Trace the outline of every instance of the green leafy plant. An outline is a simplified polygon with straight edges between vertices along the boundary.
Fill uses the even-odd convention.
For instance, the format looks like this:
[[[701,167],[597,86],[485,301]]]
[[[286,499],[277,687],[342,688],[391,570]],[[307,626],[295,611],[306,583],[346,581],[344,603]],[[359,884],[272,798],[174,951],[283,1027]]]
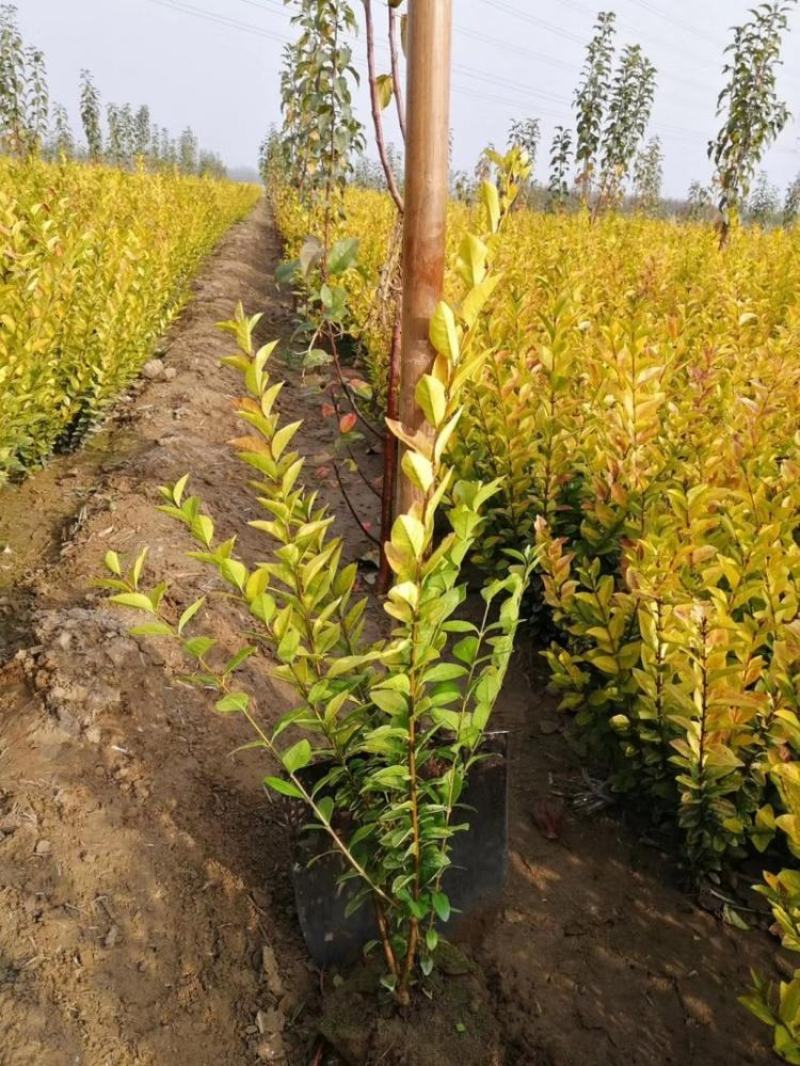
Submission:
[[[20,156],[30,156],[36,154],[42,146],[47,132],[49,101],[43,52],[34,47],[26,48],[17,25],[17,7],[4,3],[0,8],[0,144],[5,152]]]
[[[558,211],[563,209],[569,195],[569,183],[568,174],[572,159],[572,134],[570,130],[562,126],[556,126],[550,153],[550,173],[548,185],[551,206]]]
[[[346,33],[355,31],[356,21],[350,4],[343,0],[284,0],[297,9],[290,20],[300,31],[297,40],[286,47],[281,82],[281,98],[284,121],[281,140],[285,157],[294,181],[306,195],[321,191],[329,201],[335,187],[343,183],[351,171],[352,155],[363,147],[363,129],[352,109],[352,83],[358,79]]]
[[[635,159],[637,149],[643,139],[651,113],[654,98],[656,70],[639,45],[629,45],[623,50],[615,76],[608,105],[606,123],[603,135],[601,168],[596,208],[619,206],[625,183]]]
[[[638,154],[634,166],[634,190],[637,203],[641,210],[649,214],[656,214],[660,202],[663,177],[663,165],[664,157],[661,142],[658,137],[653,137]]]
[[[102,157],[103,147],[100,102],[100,96],[90,72],[84,69],[81,74],[80,112],[89,158],[93,162],[99,162]]]
[[[729,79],[718,98],[717,113],[724,121],[714,141],[709,142],[708,153],[715,166],[721,216],[720,247],[727,245],[731,225],[738,219],[748,195],[752,178],[765,150],[784,128],[789,118],[788,107],[777,95],[777,75],[783,38],[788,25],[788,15],[795,5],[795,0],[775,0],[752,9],[750,20],[734,28],[734,39],[725,52],[730,56],[722,71]]]
[[[609,11],[599,13],[593,38],[588,45],[581,83],[575,93],[576,127],[576,146],[575,157],[578,168],[577,184],[585,204],[589,202],[601,144],[606,103],[611,91],[611,72],[613,60],[616,14]]]
[[[413,984],[432,970],[441,924],[448,921],[452,908],[443,887],[452,837],[467,826],[459,802],[468,773],[476,760],[511,654],[522,594],[534,564],[534,551],[516,552],[507,575],[484,586],[484,614],[479,624],[453,617],[467,595],[459,570],[482,528],[482,508],[498,489],[497,483],[456,482],[445,458],[461,416],[461,393],[486,358],[475,324],[499,279],[488,272],[489,246],[470,235],[463,242],[458,264],[468,289],[457,310],[442,302],[432,318],[430,334],[437,360],[416,391],[427,425],[415,433],[395,422],[390,426],[404,446],[403,471],[421,493],[421,501],[396,519],[386,551],[394,578],[385,606],[393,628],[387,639],[369,640],[364,635],[365,600],[355,597],[356,566],[344,564],[342,539],[330,535],[333,518],[302,484],[303,459],[290,448],[300,423],[282,425],[275,409],[281,385],[272,381],[266,368],[275,344],[255,350],[253,335],[259,317],[247,318],[240,307],[234,320],[223,326],[236,336],[239,352],[225,361],[242,373],[249,395],[239,412],[254,434],[234,442],[242,458],[256,472],[255,491],[268,517],[249,523],[268,537],[270,560],[252,565],[237,555],[235,539],[217,541],[213,519],[196,496],[186,496],[186,478],[162,490],[164,512],[185,525],[199,545],[193,556],[212,567],[249,614],[247,641],[221,655],[209,636],[188,634],[205,606],[204,598],[191,603],[177,620],[165,606],[166,584],[143,588],[143,554],[126,573],[113,551],[107,558],[114,603],[141,610],[148,619],[135,632],[175,640],[195,666],[185,680],[214,692],[218,713],[243,715],[254,733],[253,745],[281,765],[285,776],[266,775],[265,786],[306,804],[313,826],[327,835],[344,863],[343,879],[359,883],[352,907],[369,902],[375,907],[386,968],[384,982],[400,1004],[408,1004]],[[255,694],[239,683],[238,672],[246,661],[260,662],[294,690],[296,705],[272,727],[260,715]],[[483,192],[491,231],[499,228],[502,203],[490,185]],[[320,762],[326,773],[312,787],[303,770]],[[451,532],[437,538],[436,517],[444,508]]]

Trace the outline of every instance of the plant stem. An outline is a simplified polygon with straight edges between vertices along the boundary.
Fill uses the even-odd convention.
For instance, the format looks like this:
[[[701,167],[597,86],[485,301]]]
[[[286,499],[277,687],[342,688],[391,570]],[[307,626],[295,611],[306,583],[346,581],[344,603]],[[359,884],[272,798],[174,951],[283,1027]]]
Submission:
[[[397,42],[397,17],[395,9],[389,6],[389,38],[393,87],[399,126],[404,142],[406,137],[405,114],[405,107],[402,90]]]
[[[397,208],[398,212],[403,213],[404,205],[386,150],[383,131],[383,126],[380,103],[378,95],[375,55],[374,24],[372,14],[371,0],[363,0],[365,14],[368,76],[370,93],[371,109],[378,153],[386,180],[389,192]]]

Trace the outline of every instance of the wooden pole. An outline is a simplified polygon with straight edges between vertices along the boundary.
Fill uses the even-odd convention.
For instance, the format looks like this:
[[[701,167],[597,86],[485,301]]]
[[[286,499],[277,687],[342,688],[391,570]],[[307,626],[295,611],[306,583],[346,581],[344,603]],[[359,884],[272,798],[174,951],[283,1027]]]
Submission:
[[[407,36],[406,158],[404,194],[402,332],[399,396],[399,420],[414,432],[424,420],[414,398],[419,378],[429,371],[434,355],[429,339],[429,322],[443,291],[449,172],[449,132],[452,0],[409,0]],[[407,511],[420,495],[402,472],[398,480],[398,514]]]

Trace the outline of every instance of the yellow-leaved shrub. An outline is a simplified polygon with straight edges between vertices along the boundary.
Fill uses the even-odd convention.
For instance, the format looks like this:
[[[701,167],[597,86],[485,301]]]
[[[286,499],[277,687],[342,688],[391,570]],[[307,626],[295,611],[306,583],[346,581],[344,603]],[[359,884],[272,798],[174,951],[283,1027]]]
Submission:
[[[710,225],[610,215],[592,223],[586,215],[549,215],[520,210],[508,217],[491,253],[505,280],[483,324],[486,361],[468,390],[463,426],[451,458],[461,477],[501,481],[476,552],[481,566],[503,572],[508,552],[536,539],[543,554],[539,589],[558,635],[546,655],[565,708],[607,763],[613,784],[682,827],[692,874],[716,876],[750,850],[772,850],[771,866],[800,853],[800,791],[787,786],[800,752],[800,229],[738,228],[723,253]],[[361,241],[360,276],[349,295],[353,330],[366,347],[369,373],[380,384],[389,338],[361,328],[373,315],[393,223],[389,197],[350,188],[337,227]],[[459,246],[471,208],[452,206],[448,241]],[[311,228],[297,203],[286,202],[295,241]],[[770,901],[786,882],[770,877]],[[446,283],[451,296],[460,284],[454,273]]]
[[[57,164],[0,159],[0,261],[0,481],[46,458],[53,449],[78,437],[107,402],[132,379],[152,353],[154,342],[185,301],[189,283],[200,263],[228,227],[252,208],[261,192],[256,186],[167,174],[134,173],[74,163]]]

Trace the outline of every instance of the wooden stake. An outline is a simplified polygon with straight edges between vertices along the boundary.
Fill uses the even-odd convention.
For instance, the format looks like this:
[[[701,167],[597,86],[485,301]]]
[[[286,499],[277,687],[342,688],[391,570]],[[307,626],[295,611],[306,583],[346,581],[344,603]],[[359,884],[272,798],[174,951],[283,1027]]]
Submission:
[[[414,432],[424,420],[414,398],[419,378],[429,371],[434,355],[429,339],[429,322],[443,291],[447,208],[449,184],[449,132],[452,0],[409,0],[407,43],[406,154],[404,199],[402,333],[399,397],[399,420]],[[406,512],[420,495],[402,472],[398,482],[398,513]]]

